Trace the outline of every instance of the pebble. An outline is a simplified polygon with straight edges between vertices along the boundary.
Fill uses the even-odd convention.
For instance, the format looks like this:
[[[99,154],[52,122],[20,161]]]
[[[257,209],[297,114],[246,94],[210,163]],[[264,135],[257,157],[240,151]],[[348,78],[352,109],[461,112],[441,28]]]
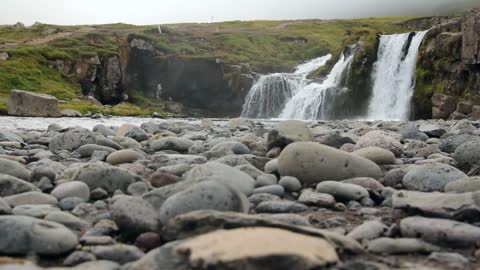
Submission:
[[[300,181],[297,178],[288,176],[285,176],[280,179],[279,184],[284,187],[284,189],[288,192],[297,192],[301,190],[302,189],[302,185]]]

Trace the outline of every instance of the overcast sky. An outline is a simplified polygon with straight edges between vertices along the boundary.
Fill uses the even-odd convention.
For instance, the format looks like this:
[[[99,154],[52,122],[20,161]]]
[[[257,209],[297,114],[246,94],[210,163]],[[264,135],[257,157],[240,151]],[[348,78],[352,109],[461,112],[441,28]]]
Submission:
[[[480,6],[480,0],[0,0],[1,15],[0,24],[12,24],[20,21],[30,25],[37,21],[52,24],[90,24],[113,23],[119,22],[142,25],[147,24],[189,22],[210,22],[212,15],[215,21],[246,20],[269,19],[273,20],[290,19],[307,19],[312,18],[325,19],[400,15],[433,15],[442,10],[462,6]]]

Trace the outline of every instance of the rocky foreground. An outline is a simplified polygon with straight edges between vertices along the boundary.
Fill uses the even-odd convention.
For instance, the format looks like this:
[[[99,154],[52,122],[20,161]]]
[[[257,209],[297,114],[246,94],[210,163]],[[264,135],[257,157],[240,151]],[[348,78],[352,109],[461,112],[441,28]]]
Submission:
[[[80,128],[63,128],[53,123],[45,132],[30,131],[12,132],[0,129],[0,269],[120,269],[124,270],[153,269],[473,269],[480,267],[480,227],[480,177],[473,176],[480,173],[480,122],[461,121],[379,122],[362,122],[342,121],[307,124],[299,121],[265,123],[233,118],[226,125],[204,120],[197,124],[182,122],[146,122],[139,127],[127,124],[115,129],[99,124],[91,130]]]

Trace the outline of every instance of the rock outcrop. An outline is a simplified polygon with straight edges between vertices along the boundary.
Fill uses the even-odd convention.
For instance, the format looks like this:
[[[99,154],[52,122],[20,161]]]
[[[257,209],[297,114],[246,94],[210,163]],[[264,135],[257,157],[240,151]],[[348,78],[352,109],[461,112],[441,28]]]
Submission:
[[[58,108],[58,101],[56,97],[44,94],[39,94],[21,90],[12,90],[8,102],[8,115],[23,116],[46,117],[57,117],[61,115]]]
[[[478,113],[473,113],[475,105],[480,105],[480,58],[479,54],[480,48],[480,9],[467,12],[463,17],[451,18],[439,18],[427,34],[420,49],[417,67],[417,83],[414,95],[414,113],[416,119],[426,118],[443,119],[450,119],[478,118]]]
[[[145,97],[167,100],[171,99],[192,108],[207,110],[221,116],[238,116],[241,111],[245,98],[253,83],[253,78],[250,74],[248,65],[226,65],[220,58],[204,57],[165,56],[164,52],[158,50],[146,40],[130,36],[130,53],[127,70],[127,86],[131,89],[143,89]]]
[[[462,26],[463,36],[462,59],[465,64],[480,64],[480,10],[476,10],[469,13],[465,16]]]

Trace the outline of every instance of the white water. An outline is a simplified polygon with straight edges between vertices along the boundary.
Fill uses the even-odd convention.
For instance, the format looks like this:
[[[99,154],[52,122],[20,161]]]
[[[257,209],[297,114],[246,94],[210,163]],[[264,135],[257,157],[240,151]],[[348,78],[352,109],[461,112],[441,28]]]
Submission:
[[[339,89],[343,78],[349,73],[351,64],[353,60],[353,54],[347,57],[342,54],[341,58],[335,65],[325,81],[321,83],[311,83],[301,88],[286,105],[285,109],[284,109],[279,118],[286,119],[313,120],[318,119],[325,119],[329,118],[329,103],[333,102],[333,100],[329,100],[326,96],[331,96],[335,97],[335,93],[329,93],[329,91],[341,91],[344,89]]]
[[[373,79],[374,77],[373,95],[371,99],[367,118],[373,120],[408,120],[409,116],[412,98],[415,86],[415,73],[418,50],[425,35],[428,31],[416,32],[412,40],[406,56],[405,52],[410,33],[391,35],[381,35],[378,53],[378,60],[374,67]]]
[[[331,54],[314,59],[298,66],[294,73],[278,73],[261,76],[258,81],[254,84],[246,98],[246,99],[241,116],[249,118],[274,118],[279,116],[288,101],[308,83],[307,76],[320,67],[325,65],[332,56]]]

